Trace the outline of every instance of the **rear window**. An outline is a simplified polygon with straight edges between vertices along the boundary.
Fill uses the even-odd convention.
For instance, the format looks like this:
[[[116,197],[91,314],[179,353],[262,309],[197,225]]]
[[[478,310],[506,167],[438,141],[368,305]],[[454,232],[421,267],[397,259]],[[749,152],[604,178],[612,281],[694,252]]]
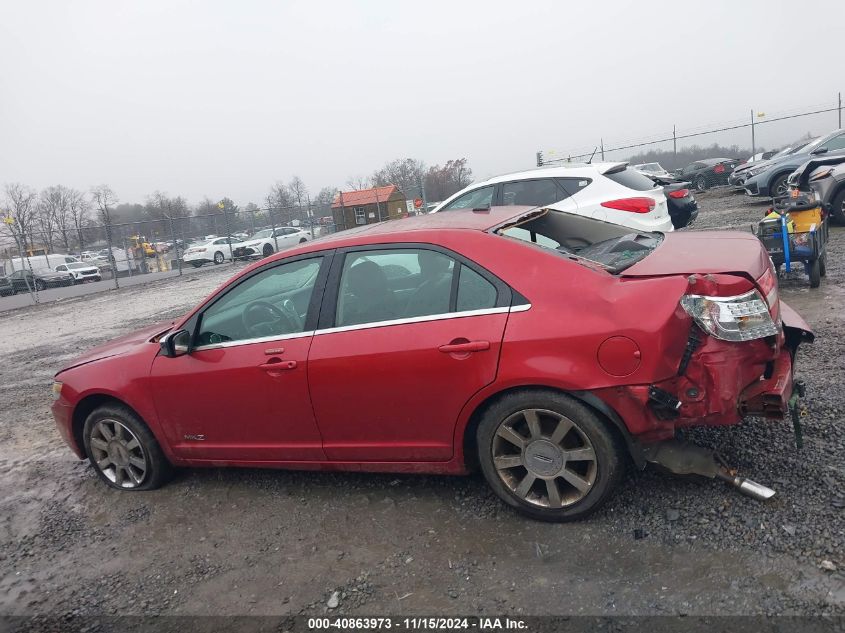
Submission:
[[[627,188],[638,191],[648,191],[654,189],[655,185],[649,178],[634,170],[625,168],[624,170],[603,174],[609,179]]]

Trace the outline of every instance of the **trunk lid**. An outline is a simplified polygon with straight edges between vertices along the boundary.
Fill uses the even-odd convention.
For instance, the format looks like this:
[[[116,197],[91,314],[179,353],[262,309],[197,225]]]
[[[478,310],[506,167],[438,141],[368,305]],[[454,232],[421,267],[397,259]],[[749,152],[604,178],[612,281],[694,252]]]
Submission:
[[[752,282],[758,279],[768,270],[770,263],[768,254],[758,239],[753,234],[729,231],[703,231],[699,232],[675,232],[665,234],[663,241],[653,252],[643,259],[620,273],[621,277],[646,277],[676,275],[732,273],[747,276]]]

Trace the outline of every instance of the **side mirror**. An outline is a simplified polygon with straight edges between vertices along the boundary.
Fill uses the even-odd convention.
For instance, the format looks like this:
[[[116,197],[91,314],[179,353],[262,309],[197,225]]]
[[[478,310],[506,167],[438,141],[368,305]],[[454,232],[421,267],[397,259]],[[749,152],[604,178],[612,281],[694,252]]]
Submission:
[[[821,147],[816,149],[811,152],[812,155],[816,155],[823,154],[828,152],[828,149],[824,147]]]
[[[191,339],[191,333],[187,330],[180,330],[166,334],[160,340],[160,346],[162,355],[169,357],[177,357],[188,353]]]

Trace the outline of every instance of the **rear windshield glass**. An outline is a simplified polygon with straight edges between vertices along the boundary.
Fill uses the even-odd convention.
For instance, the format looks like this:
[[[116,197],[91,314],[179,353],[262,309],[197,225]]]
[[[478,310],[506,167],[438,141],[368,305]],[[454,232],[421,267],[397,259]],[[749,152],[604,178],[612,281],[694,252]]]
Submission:
[[[606,173],[605,176],[616,183],[636,191],[646,191],[654,189],[655,185],[649,178],[634,170],[626,168],[620,171],[611,173]]]

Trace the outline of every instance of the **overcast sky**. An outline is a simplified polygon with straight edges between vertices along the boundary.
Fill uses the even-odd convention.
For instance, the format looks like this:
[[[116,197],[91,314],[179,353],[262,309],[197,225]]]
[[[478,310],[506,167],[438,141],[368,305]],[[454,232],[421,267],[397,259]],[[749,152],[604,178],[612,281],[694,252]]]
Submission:
[[[748,118],[752,107],[771,115],[815,106],[832,107],[845,84],[845,54],[842,49],[845,1],[580,2],[285,2],[148,0],[132,2],[74,0],[57,2],[0,0],[0,183],[19,181],[37,188],[59,183],[84,189],[103,182],[111,185],[123,202],[137,202],[157,189],[195,201],[228,195],[241,204],[261,201],[272,183],[300,175],[313,193],[323,186],[342,186],[350,176],[367,175],[392,158],[416,157],[431,165],[466,155],[477,178],[533,166],[537,149],[579,150],[604,140],[606,145],[685,129]],[[836,127],[835,112],[788,123],[773,123],[758,129],[758,143],[770,147],[807,131],[822,133]],[[699,140],[751,144],[748,131]]]

